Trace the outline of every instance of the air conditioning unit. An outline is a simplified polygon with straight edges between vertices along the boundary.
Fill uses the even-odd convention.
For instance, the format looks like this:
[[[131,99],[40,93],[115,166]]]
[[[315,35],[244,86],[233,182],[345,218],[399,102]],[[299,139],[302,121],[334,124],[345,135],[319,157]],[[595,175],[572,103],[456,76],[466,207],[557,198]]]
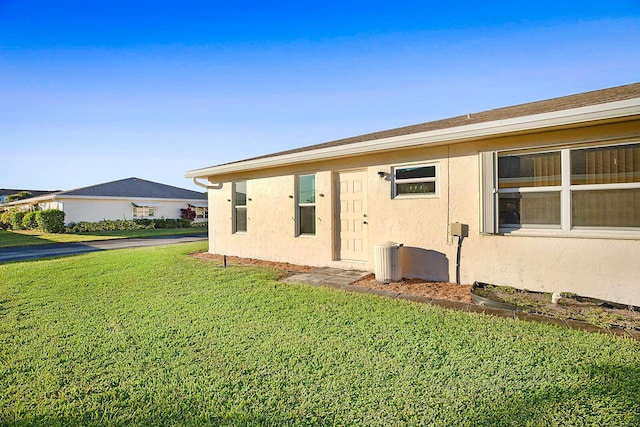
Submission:
[[[385,283],[398,282],[402,280],[402,268],[401,249],[404,244],[398,244],[394,242],[386,242],[382,244],[374,246],[375,277],[377,281]]]

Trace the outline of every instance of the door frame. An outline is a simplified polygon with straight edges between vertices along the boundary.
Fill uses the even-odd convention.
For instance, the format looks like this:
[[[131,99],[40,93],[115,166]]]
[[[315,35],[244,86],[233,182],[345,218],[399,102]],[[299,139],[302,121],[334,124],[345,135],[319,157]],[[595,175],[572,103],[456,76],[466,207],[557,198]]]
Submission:
[[[364,248],[365,259],[361,260],[341,259],[341,235],[340,212],[340,198],[341,194],[340,189],[340,175],[344,173],[350,173],[359,172],[363,173],[365,185],[364,189],[365,193],[366,203],[364,208],[369,218],[368,213],[369,197],[367,168],[354,168],[334,171],[332,175],[333,194],[333,230],[332,236],[333,242],[333,260],[335,261],[361,263],[369,263],[369,247]],[[369,240],[369,227],[367,226],[364,230],[367,243]]]

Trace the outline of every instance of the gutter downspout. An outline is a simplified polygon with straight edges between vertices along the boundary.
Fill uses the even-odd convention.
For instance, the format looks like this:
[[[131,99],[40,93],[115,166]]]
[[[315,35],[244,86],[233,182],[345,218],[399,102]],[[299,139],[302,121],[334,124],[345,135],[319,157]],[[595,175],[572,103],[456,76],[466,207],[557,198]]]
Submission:
[[[206,184],[202,183],[197,180],[197,177],[193,177],[192,179],[194,184],[200,187],[207,189],[207,190],[212,189],[221,189],[222,187],[222,183],[217,183],[212,185],[210,184]]]

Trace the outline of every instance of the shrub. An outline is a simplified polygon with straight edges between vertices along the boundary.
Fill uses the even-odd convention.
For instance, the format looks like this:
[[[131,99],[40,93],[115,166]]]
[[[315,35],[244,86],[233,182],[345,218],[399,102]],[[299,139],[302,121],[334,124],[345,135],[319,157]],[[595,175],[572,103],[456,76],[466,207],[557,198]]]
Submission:
[[[194,220],[196,216],[196,212],[193,210],[189,208],[182,208],[181,210],[180,208],[181,214],[181,218],[184,219],[191,221],[193,221]]]
[[[23,191],[16,194],[14,194],[7,196],[6,200],[7,202],[11,202],[15,201],[22,200],[33,197],[32,193],[31,193],[27,191]]]
[[[38,229],[37,212],[38,211],[29,211],[24,214],[24,215],[22,219],[22,226],[24,229],[28,229],[33,230]]]
[[[22,218],[24,218],[25,212],[20,210],[14,209],[10,209],[12,210],[6,212],[2,215],[4,224],[7,224],[7,228],[14,230],[21,230],[25,227],[22,226]]]
[[[132,220],[105,220],[107,219],[96,222],[91,222],[83,221],[76,223],[70,223],[66,228],[67,232],[75,233],[90,232],[111,231],[134,230],[146,228],[153,228]]]
[[[51,233],[62,233],[65,231],[64,220],[65,213],[63,211],[54,209],[47,209],[49,210],[37,211],[36,216],[39,230],[44,232]]]
[[[0,214],[0,228],[4,230],[10,229],[11,227],[11,223],[10,219],[11,215],[11,211],[8,210],[1,213]]]
[[[208,226],[208,222],[204,221],[200,221],[202,222],[193,222],[191,225],[191,227],[193,227],[200,228],[198,227],[207,228]]]
[[[76,223],[69,223],[66,228],[66,232],[73,233],[112,231],[132,230],[145,229],[157,229],[186,228],[191,227],[191,221],[184,219],[170,219],[160,218],[154,219],[149,218],[145,219],[125,220],[104,220],[97,222],[87,222],[83,221]]]

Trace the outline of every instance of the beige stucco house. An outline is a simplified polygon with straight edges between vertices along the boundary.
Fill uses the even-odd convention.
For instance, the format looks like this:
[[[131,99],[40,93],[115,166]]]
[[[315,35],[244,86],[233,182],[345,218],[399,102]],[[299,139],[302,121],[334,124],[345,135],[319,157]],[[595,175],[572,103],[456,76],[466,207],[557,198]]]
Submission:
[[[189,171],[186,175],[209,189],[209,252],[302,264],[374,271],[375,246],[388,241],[403,243],[402,276],[454,281],[456,274],[457,238],[448,233],[450,223],[469,225],[461,253],[461,283],[478,281],[542,291],[568,292],[640,306],[640,97],[640,83],[623,86],[471,114],[349,138],[245,160]]]
[[[105,219],[110,220],[126,220],[150,218],[164,218],[171,219],[180,218],[181,213],[180,209],[190,208],[196,212],[196,221],[208,221],[207,194],[133,177],[66,191],[61,191],[8,203],[4,207],[28,210],[35,209],[58,209],[65,212],[65,223],[77,223],[82,221],[97,222]]]

